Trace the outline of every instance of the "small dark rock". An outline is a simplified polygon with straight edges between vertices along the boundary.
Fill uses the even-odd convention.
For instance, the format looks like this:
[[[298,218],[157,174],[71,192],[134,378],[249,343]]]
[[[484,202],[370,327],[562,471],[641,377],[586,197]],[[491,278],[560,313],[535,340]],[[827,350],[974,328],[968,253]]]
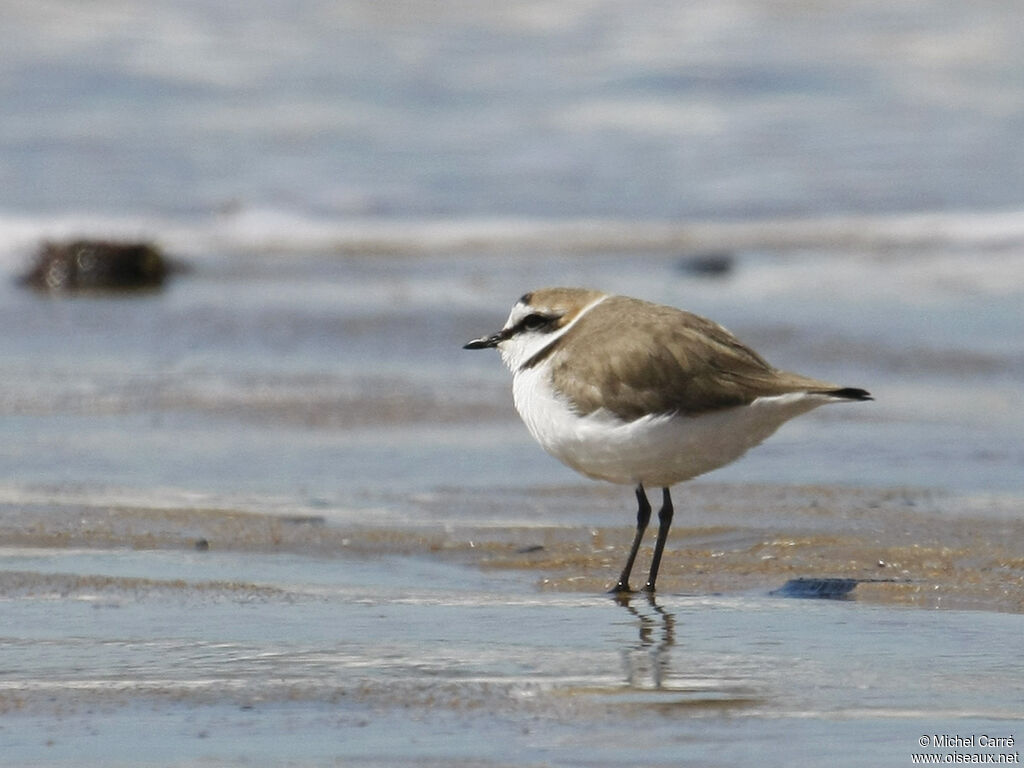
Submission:
[[[204,538],[199,538],[194,542],[194,546],[197,551],[208,551],[210,546],[208,540]]]
[[[819,599],[842,600],[848,599],[859,582],[856,578],[816,578],[802,577],[789,580],[782,587],[771,592],[772,596],[809,599]]]
[[[727,251],[709,251],[685,256],[679,261],[679,266],[682,271],[696,276],[718,278],[726,276],[732,272],[735,264],[734,255]]]
[[[49,292],[154,290],[162,286],[170,270],[167,261],[158,247],[148,242],[120,242],[104,240],[79,239],[63,242],[46,241],[42,244],[29,271],[21,279],[21,283],[37,290]]]

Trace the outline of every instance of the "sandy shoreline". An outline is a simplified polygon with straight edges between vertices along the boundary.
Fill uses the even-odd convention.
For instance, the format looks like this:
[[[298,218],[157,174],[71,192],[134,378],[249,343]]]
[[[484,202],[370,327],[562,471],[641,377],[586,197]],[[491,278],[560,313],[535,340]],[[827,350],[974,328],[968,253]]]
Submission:
[[[323,506],[281,514],[153,501],[153,506],[73,499],[71,492],[0,504],[0,746],[13,765],[48,765],[173,765],[476,765],[740,765],[757,753],[765,766],[886,764],[906,756],[922,733],[1011,733],[1020,716],[1018,646],[1024,566],[1014,498],[976,498],[919,491],[694,483],[677,496],[677,521],[656,599],[614,600],[604,593],[616,576],[632,534],[624,489],[589,485],[530,489],[462,488],[367,498],[345,510]],[[846,600],[792,600],[772,595],[793,579],[856,580]]]
[[[1024,532],[1001,509],[999,500],[990,503],[910,489],[871,490],[836,487],[737,486],[702,484],[685,489],[680,502],[660,586],[662,594],[706,595],[780,589],[789,579],[858,579],[850,597],[864,602],[1024,613]],[[267,515],[227,509],[52,505],[45,509],[9,504],[0,509],[0,538],[6,548],[167,550],[298,554],[327,558],[423,557],[485,569],[518,572],[539,590],[599,594],[614,582],[631,538],[629,499],[620,489],[571,487],[522,493],[507,492],[492,500],[487,493],[454,489],[404,501],[401,518],[354,512],[339,520],[328,514]],[[24,596],[33,592],[32,572],[0,572],[0,597]],[[639,584],[649,557],[654,530],[650,530],[634,577]],[[91,574],[65,574],[65,590],[81,578],[90,590],[100,586]],[[530,511],[520,517],[497,510],[500,504]],[[39,574],[38,589],[50,590],[53,574]],[[210,589],[199,582],[178,585],[190,589]],[[590,507],[595,525],[585,522]],[[273,586],[253,583],[253,591]],[[117,589],[116,579],[102,588]]]

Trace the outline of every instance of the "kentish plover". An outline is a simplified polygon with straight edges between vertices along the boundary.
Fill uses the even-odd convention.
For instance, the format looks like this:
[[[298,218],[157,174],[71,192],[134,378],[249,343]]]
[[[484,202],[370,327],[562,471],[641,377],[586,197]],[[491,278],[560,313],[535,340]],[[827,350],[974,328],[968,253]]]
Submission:
[[[533,437],[553,456],[587,477],[635,486],[638,509],[636,530],[628,558],[613,591],[630,592],[629,578],[652,511],[643,487],[660,486],[664,490],[658,532],[645,591],[653,592],[673,513],[671,486],[728,464],[770,436],[786,421],[826,403],[871,400],[868,391],[833,384],[776,369],[720,325],[693,313],[632,298],[578,288],[546,288],[525,294],[514,306],[502,330],[466,343],[465,349],[497,348],[513,374],[514,405]]]

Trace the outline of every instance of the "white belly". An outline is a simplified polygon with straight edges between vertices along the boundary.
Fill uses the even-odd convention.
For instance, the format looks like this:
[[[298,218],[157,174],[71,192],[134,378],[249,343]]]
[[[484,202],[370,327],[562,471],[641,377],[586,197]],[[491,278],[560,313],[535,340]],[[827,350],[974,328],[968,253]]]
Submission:
[[[749,405],[719,410],[698,416],[657,415],[626,422],[601,409],[582,418],[552,391],[548,377],[543,370],[529,369],[515,373],[513,387],[515,406],[533,437],[551,454],[570,467],[587,476],[616,483],[668,487],[728,464],[770,436],[786,421],[830,401],[827,396],[798,393],[757,399]]]

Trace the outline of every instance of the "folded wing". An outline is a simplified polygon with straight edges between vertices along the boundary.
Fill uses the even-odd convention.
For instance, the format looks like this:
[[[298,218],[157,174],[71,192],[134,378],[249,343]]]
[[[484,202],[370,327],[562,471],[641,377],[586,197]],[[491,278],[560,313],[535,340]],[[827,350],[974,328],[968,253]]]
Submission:
[[[576,350],[575,355],[563,355],[557,350],[552,357],[552,375],[580,414],[590,413],[602,407],[626,421],[649,414],[672,413],[691,415],[748,404],[760,397],[799,392],[823,394],[842,399],[870,399],[867,391],[850,388],[840,388],[830,383],[776,369],[720,325],[689,312],[618,296],[607,299],[593,311],[602,313],[602,322],[578,325],[567,335],[566,344]],[[638,313],[636,305],[642,305],[643,311]]]

